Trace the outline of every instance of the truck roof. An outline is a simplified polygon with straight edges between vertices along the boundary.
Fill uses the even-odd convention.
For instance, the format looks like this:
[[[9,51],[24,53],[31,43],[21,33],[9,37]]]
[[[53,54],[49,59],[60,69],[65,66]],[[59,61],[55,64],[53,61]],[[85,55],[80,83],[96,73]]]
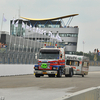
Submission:
[[[43,49],[48,50],[56,50],[65,49],[63,48],[58,48],[54,47],[56,48],[42,48],[39,50],[45,50]]]
[[[79,55],[75,55],[65,54],[65,59],[76,60],[83,60],[84,59],[89,60],[89,57]]]
[[[54,50],[52,49],[57,50],[59,50],[59,48],[42,48],[40,50],[44,49],[43,50],[45,49],[46,50]]]

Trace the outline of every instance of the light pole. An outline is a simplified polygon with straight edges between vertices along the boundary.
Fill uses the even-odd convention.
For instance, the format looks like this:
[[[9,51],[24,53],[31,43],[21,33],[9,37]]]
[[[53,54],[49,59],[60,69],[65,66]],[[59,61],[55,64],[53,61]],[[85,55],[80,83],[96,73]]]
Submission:
[[[83,58],[84,56],[84,40],[83,42]]]

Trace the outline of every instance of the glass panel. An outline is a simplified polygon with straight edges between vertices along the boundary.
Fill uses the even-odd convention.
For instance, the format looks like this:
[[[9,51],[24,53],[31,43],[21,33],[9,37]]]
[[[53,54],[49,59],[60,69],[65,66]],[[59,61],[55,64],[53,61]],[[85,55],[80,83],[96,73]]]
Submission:
[[[45,50],[44,51],[40,51],[39,55],[39,59],[59,59],[59,51],[54,50],[56,51]]]
[[[59,33],[60,38],[61,37],[65,37],[65,33]]]
[[[79,34],[67,33],[59,33],[59,36],[62,37],[77,37],[78,35]]]
[[[66,65],[77,66],[79,66],[79,61],[71,60],[67,60],[66,63]]]

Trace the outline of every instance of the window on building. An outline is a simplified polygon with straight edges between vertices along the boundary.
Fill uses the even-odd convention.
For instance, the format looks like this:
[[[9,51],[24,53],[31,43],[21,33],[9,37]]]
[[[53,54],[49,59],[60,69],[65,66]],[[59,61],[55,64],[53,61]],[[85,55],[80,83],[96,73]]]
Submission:
[[[65,51],[65,54],[71,54],[71,55],[75,54],[75,51]]]
[[[66,45],[72,46],[76,46],[77,44],[77,42],[68,42],[68,44]]]
[[[45,25],[43,24],[38,24],[37,27],[41,28],[45,28]]]
[[[65,37],[65,33],[59,33],[60,38],[61,37]]]
[[[69,33],[59,33],[59,36],[62,37],[77,37],[78,35],[79,34]]]
[[[57,33],[53,33],[54,37],[56,37]]]

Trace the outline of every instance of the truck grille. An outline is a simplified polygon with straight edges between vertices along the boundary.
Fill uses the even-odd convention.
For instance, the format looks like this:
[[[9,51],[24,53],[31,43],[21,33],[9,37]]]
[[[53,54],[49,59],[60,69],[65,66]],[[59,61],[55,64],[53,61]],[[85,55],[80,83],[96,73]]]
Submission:
[[[49,65],[50,67],[50,63],[44,63],[47,64],[47,68],[45,69],[50,69]],[[43,63],[39,63],[41,69],[43,69],[41,66]]]

